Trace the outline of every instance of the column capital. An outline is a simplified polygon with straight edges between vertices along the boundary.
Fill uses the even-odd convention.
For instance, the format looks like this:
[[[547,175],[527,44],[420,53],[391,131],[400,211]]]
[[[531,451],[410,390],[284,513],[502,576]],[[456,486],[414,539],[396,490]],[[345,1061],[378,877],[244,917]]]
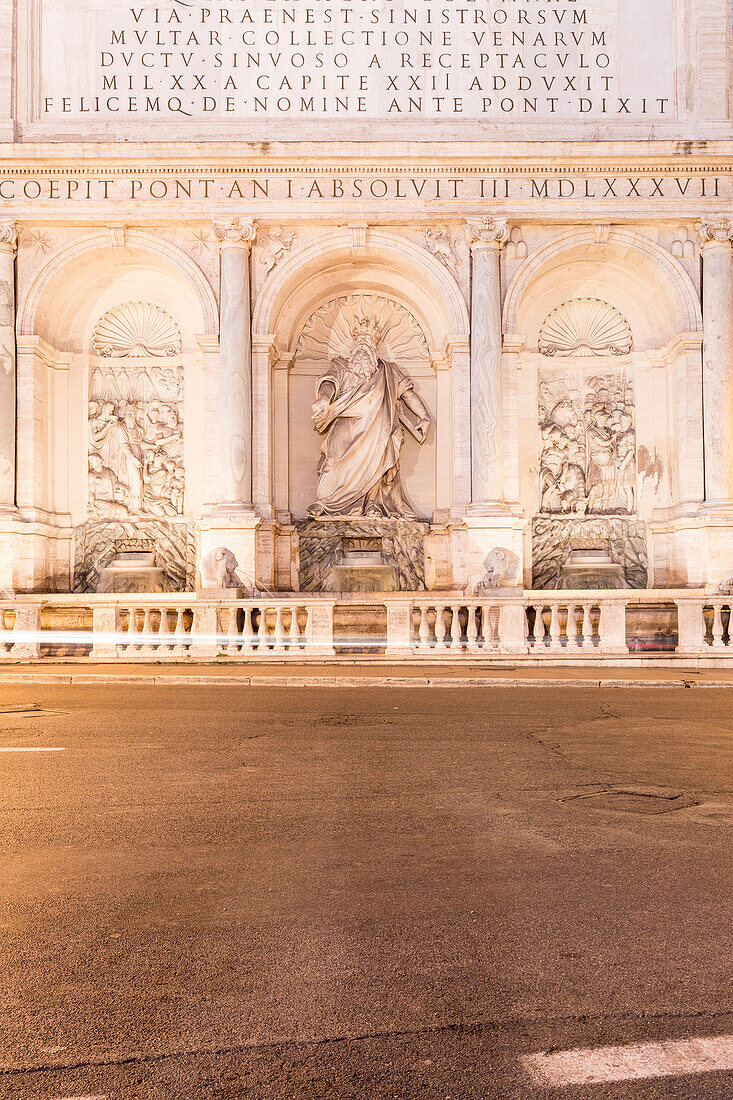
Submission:
[[[509,232],[507,221],[501,218],[486,217],[479,221],[466,221],[466,234],[471,252],[489,249],[500,251],[509,239]]]
[[[17,248],[18,238],[18,233],[16,223],[12,222],[0,222],[0,252],[6,253],[15,254]]]
[[[238,248],[249,252],[256,238],[257,230],[257,224],[251,219],[241,219],[236,217],[228,220],[214,220],[213,225],[214,234],[222,249],[229,248]]]
[[[733,221],[730,217],[724,216],[708,220],[700,219],[695,224],[695,228],[698,234],[702,250],[709,246],[714,244],[727,245],[733,244]]]

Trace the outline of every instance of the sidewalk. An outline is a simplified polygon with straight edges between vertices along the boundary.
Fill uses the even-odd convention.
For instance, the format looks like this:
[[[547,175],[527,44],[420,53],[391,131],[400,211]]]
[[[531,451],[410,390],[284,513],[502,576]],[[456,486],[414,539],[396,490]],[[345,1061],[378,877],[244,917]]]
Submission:
[[[172,664],[137,663],[95,664],[84,662],[46,660],[42,662],[0,666],[0,685],[29,684],[131,684],[247,686],[308,687],[375,687],[379,686],[420,687],[514,686],[615,687],[733,687],[733,668],[701,669],[679,667],[619,666],[597,667],[523,667],[509,663],[484,667],[478,664],[444,665],[377,663],[367,665],[350,662],[296,665],[292,664]]]

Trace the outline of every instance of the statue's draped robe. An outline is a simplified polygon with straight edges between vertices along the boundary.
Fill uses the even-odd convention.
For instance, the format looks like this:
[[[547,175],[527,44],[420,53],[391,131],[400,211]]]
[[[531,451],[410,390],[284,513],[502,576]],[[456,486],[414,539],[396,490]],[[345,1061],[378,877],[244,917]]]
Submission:
[[[368,514],[415,518],[415,514],[403,498],[398,464],[404,434],[399,417],[399,403],[403,395],[413,388],[413,383],[401,373],[395,365],[379,360],[375,373],[353,389],[354,377],[347,369],[346,359],[335,359],[328,373],[319,378],[315,389],[319,396],[325,383],[329,382],[336,388],[327,411],[316,427],[325,434],[320,462],[317,500],[308,511],[314,516]]]

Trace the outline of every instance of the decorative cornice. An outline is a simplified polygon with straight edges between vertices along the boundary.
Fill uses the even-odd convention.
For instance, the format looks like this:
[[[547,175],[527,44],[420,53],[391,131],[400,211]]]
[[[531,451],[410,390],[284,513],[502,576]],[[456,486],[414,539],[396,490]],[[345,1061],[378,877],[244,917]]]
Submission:
[[[733,244],[733,222],[730,217],[724,216],[711,221],[699,220],[695,223],[695,228],[699,236],[702,248],[712,244]]]
[[[488,248],[500,251],[509,239],[509,231],[507,221],[501,218],[485,217],[479,222],[467,221],[466,226],[466,232],[471,252]]]
[[[13,222],[0,223],[0,251],[8,253],[14,254],[17,248],[18,240],[18,232],[16,224]]]
[[[257,230],[257,224],[251,219],[241,219],[236,217],[226,221],[213,221],[213,232],[221,248],[240,248],[250,251],[256,238]]]

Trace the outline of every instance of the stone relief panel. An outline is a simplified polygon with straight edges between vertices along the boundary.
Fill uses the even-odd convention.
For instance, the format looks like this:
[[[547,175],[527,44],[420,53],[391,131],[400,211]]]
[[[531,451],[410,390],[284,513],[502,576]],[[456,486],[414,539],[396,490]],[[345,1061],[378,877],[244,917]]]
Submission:
[[[378,353],[381,358],[391,361],[430,361],[430,354],[426,338],[418,319],[398,301],[379,295],[358,292],[335,298],[323,304],[306,321],[296,348],[296,359],[317,361],[328,360],[349,354],[353,344],[353,331],[363,319],[368,319],[379,333]]]
[[[133,516],[175,517],[183,514],[185,482],[183,460],[183,371],[181,367],[104,365],[94,367],[90,377],[88,474],[89,510],[92,515],[121,520]]]
[[[306,592],[318,592],[334,590],[333,567],[343,560],[345,544],[358,542],[370,546],[376,542],[384,562],[393,568],[397,589],[401,591],[421,591],[426,589],[424,544],[430,525],[392,518],[370,518],[327,521],[309,519],[298,523],[299,546],[298,553],[300,590]]]
[[[539,423],[541,438],[540,479],[540,511],[547,514],[610,515],[633,514],[636,510],[636,448],[635,411],[633,389],[624,372],[597,374],[576,373],[559,376],[554,371],[546,370],[539,373]]]
[[[589,298],[576,298],[562,304],[547,317],[540,330],[539,349],[543,355],[558,357],[576,356],[581,357],[620,356],[630,354],[633,342],[630,326],[621,313],[607,302]]]
[[[146,302],[137,301],[124,303],[107,312],[99,321],[94,332],[92,342],[94,352],[100,357],[111,358],[172,357],[180,354],[182,349],[181,333],[174,319],[159,306]]]

